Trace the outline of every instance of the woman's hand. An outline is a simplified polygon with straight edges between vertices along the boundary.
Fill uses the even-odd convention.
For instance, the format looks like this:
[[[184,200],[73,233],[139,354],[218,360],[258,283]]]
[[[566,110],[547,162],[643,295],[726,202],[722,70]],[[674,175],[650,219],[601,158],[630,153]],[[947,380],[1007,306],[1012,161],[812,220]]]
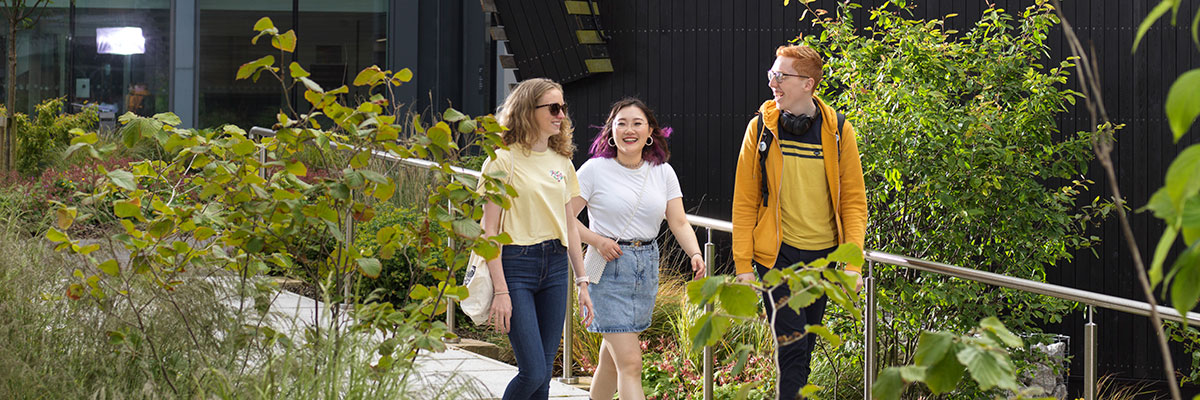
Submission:
[[[706,265],[704,259],[699,252],[692,255],[690,260],[692,269],[694,272],[694,279],[699,279],[705,276],[706,270]]]
[[[588,283],[579,284],[578,297],[579,307],[582,323],[585,326],[590,326],[594,316],[594,310],[588,290]]]
[[[489,312],[489,317],[488,322],[493,325],[498,332],[503,333],[508,333],[510,329],[510,320],[512,313],[512,303],[509,295],[506,291],[499,294],[494,294]]]
[[[620,257],[623,253],[616,241],[609,238],[604,238],[598,248],[601,255],[606,261],[612,261]]]

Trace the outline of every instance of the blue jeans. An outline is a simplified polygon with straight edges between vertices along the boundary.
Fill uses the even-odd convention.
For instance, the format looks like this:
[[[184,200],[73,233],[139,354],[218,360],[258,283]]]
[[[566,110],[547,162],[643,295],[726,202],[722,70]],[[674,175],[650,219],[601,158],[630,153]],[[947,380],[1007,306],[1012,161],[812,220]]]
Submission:
[[[549,385],[564,326],[568,288],[567,276],[568,260],[566,249],[559,240],[553,239],[529,246],[507,245],[502,248],[502,265],[512,304],[509,338],[518,366],[518,374],[509,382],[502,400],[548,399]]]
[[[812,334],[805,335],[805,325],[820,325],[826,309],[827,297],[822,296],[815,301],[797,312],[786,306],[777,310],[773,328],[777,345],[779,337],[792,337],[802,335],[802,338],[785,346],[777,346],[777,364],[778,371],[777,388],[777,400],[787,400],[798,398],[799,392],[807,383],[811,372],[810,363],[815,344],[816,336]],[[808,263],[831,253],[836,247],[820,250],[801,250],[786,244],[781,244],[777,260],[774,268],[786,268],[798,262]],[[788,285],[781,285],[773,290],[762,294],[769,317],[775,309],[775,303],[785,301],[791,294]],[[761,279],[769,270],[755,261],[754,265]]]

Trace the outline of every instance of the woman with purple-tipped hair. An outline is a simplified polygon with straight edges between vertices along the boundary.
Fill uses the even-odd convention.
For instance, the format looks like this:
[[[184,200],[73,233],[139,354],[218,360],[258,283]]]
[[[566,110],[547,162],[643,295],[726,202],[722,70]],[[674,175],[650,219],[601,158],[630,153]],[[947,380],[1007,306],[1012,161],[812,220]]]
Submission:
[[[642,359],[638,334],[649,327],[658,287],[659,255],[656,239],[661,222],[665,218],[681,248],[689,255],[691,267],[697,278],[704,275],[706,267],[695,233],[686,217],[678,178],[667,161],[670,155],[666,141],[671,129],[660,127],[652,111],[639,99],[627,98],[614,103],[602,131],[596,137],[590,149],[593,157],[578,170],[580,196],[572,199],[572,210],[588,209],[589,228],[575,220],[582,241],[589,245],[589,257],[602,257],[605,262],[587,263],[587,278],[591,283],[590,292],[595,312],[589,331],[603,334],[598,363],[592,382],[590,397],[594,399],[611,399],[619,391],[621,399],[644,399],[641,377]]]

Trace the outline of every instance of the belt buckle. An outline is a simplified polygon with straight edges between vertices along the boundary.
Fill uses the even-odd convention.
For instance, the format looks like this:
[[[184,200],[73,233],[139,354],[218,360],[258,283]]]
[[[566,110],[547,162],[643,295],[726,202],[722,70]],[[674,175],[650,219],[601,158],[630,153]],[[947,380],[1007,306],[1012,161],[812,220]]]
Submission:
[[[646,243],[639,239],[634,239],[636,240],[631,240],[631,246],[636,247],[640,247],[644,245]]]

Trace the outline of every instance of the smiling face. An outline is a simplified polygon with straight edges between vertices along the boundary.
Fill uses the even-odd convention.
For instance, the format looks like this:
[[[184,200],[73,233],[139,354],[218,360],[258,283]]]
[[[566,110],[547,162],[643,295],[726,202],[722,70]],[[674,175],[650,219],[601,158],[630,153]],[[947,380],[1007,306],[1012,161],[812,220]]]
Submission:
[[[771,70],[783,74],[776,79],[769,79],[768,85],[771,89],[776,103],[779,109],[786,110],[790,112],[800,109],[800,105],[805,101],[812,101],[814,80],[801,73],[795,68],[796,58],[780,56],[776,58]]]
[[[616,114],[612,122],[612,130],[611,134],[619,155],[628,157],[633,156],[640,159],[642,152],[651,133],[650,125],[645,114],[639,107],[630,105],[620,109]]]
[[[567,115],[565,109],[560,107],[566,104],[563,99],[563,93],[559,90],[555,89],[551,89],[538,98],[534,112],[534,118],[538,130],[540,134],[547,138],[561,133],[561,126]],[[553,110],[557,110],[557,113],[552,113]],[[560,106],[552,106],[556,104]]]

